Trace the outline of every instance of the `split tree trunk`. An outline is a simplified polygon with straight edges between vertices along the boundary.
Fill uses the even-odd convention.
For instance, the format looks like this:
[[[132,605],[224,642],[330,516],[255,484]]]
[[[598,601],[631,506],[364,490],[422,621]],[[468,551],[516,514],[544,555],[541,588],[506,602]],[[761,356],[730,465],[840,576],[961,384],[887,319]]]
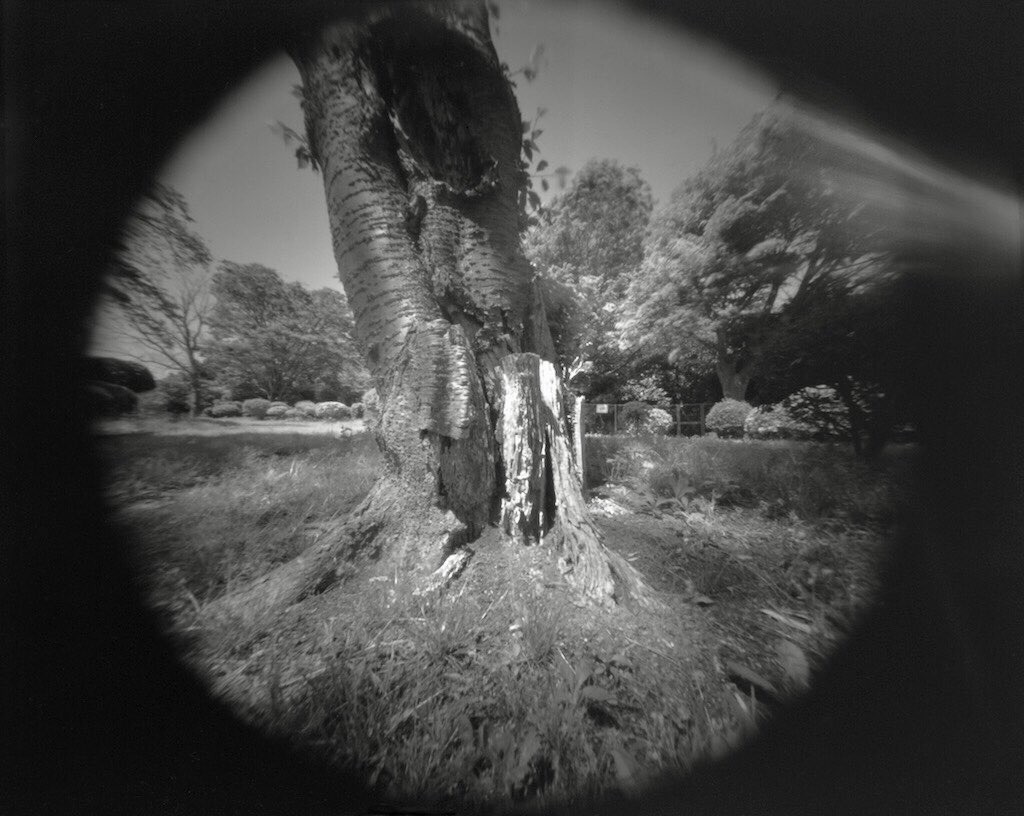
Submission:
[[[379,393],[381,417],[376,430],[385,470],[365,501],[333,537],[225,603],[291,603],[332,584],[344,562],[366,555],[414,573],[428,573],[498,519],[514,541],[545,543],[556,549],[567,578],[586,598],[601,603],[646,592],[632,567],[605,551],[587,514],[565,424],[565,407],[543,304],[519,238],[519,199],[526,177],[521,158],[521,119],[511,88],[493,49],[484,3],[433,3],[376,7],[359,19],[338,22],[293,44],[289,50],[302,75],[309,149],[323,176],[336,260],[355,318],[356,333]]]

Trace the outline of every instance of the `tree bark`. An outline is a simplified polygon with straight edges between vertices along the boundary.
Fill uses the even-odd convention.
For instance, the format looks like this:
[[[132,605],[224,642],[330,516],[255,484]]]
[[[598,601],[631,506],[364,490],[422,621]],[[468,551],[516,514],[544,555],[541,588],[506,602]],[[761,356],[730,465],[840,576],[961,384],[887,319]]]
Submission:
[[[301,73],[309,149],[323,176],[336,260],[355,318],[355,332],[380,395],[380,421],[375,431],[385,469],[370,494],[335,536],[223,604],[292,603],[335,582],[345,563],[368,555],[421,575],[439,568],[446,558],[499,519],[512,541],[544,543],[556,550],[564,573],[586,599],[603,604],[646,595],[641,579],[625,561],[606,551],[588,517],[566,427],[565,404],[542,300],[519,240],[519,194],[525,181],[519,111],[492,44],[484,4],[419,3],[412,7],[380,6],[359,19],[338,22],[292,45],[289,50]]]

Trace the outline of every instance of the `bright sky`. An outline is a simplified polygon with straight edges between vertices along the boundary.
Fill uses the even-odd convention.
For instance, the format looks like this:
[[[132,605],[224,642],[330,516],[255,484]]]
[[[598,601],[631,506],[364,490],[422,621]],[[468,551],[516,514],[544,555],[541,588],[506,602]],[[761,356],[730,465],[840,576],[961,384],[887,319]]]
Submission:
[[[706,42],[633,13],[595,3],[504,0],[496,27],[495,44],[501,58],[514,70],[527,63],[536,45],[544,45],[539,75],[531,84],[517,76],[517,93],[523,117],[531,120],[540,106],[548,110],[538,124],[544,131],[537,142],[552,169],[564,165],[575,172],[590,158],[613,158],[638,167],[658,200],[665,201],[672,189],[710,157],[713,143],[727,145],[752,116],[771,102],[777,90],[771,81]],[[308,169],[299,171],[288,147],[268,127],[278,119],[302,133],[300,105],[289,91],[300,80],[292,63],[284,55],[263,67],[225,101],[211,119],[184,142],[163,173],[164,180],[179,190],[189,203],[198,230],[217,259],[261,263],[310,287],[338,286],[321,179]]]
[[[716,143],[725,148],[756,113],[771,105],[779,90],[771,78],[715,44],[631,10],[579,0],[501,0],[500,19],[492,22],[498,54],[514,71],[527,63],[537,46],[544,46],[537,78],[529,83],[519,74],[516,90],[523,118],[531,119],[541,107],[539,147],[550,168],[577,170],[590,158],[612,158],[639,168],[658,202],[665,202],[673,189],[708,160]],[[165,168],[161,178],[184,194],[201,233],[216,259],[261,263],[311,288],[340,287],[332,251],[322,184],[317,173],[298,169],[291,150],[269,127],[277,120],[303,132],[300,105],[290,90],[300,80],[293,64],[283,55],[262,67],[243,86],[231,93],[208,121],[185,140]],[[924,174],[938,188],[955,194],[934,197],[947,211],[927,215],[932,225],[952,223],[971,213],[978,235],[1009,237],[1020,256],[1020,201],[943,171],[900,148],[884,149],[874,136],[855,136],[846,123],[833,130],[840,138],[892,167],[893,178]],[[899,188],[870,175],[864,192],[888,196],[896,217],[923,204],[904,197]],[[124,344],[102,318],[93,340],[93,353],[126,355]],[[934,211],[940,204],[924,201]]]

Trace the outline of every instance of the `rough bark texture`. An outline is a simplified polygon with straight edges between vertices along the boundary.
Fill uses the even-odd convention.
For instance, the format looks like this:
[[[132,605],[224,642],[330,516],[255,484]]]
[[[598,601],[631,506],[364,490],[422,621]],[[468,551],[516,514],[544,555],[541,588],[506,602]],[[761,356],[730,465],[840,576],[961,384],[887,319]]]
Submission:
[[[587,516],[564,422],[565,414],[543,302],[520,244],[518,196],[524,182],[519,110],[492,45],[483,3],[376,7],[361,20],[340,22],[291,45],[290,52],[301,72],[309,149],[322,172],[336,260],[355,318],[356,335],[375,380],[382,407],[376,438],[384,456],[384,473],[361,506],[336,534],[237,597],[240,604],[269,599],[275,604],[294,602],[335,582],[344,562],[360,555],[397,560],[399,566],[423,574],[434,570],[499,515],[515,538],[555,542],[567,573],[586,597],[603,603],[640,586],[629,567],[605,553]]]

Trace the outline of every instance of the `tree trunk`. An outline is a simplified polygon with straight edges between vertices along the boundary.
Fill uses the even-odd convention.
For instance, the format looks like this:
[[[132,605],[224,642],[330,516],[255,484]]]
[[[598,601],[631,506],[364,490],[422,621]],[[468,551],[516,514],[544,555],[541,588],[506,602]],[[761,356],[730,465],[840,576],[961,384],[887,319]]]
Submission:
[[[632,567],[605,551],[587,514],[565,424],[565,407],[543,304],[520,244],[518,199],[526,177],[520,159],[521,122],[515,99],[495,53],[483,4],[424,3],[409,7],[380,6],[359,20],[339,22],[289,47],[302,76],[309,149],[323,176],[336,260],[355,318],[355,331],[381,398],[377,440],[384,457],[383,475],[334,540],[319,545],[238,597],[239,602],[273,599],[272,603],[288,603],[330,585],[343,563],[364,554],[423,576],[498,519],[513,541],[546,543],[557,549],[565,575],[587,599],[601,603],[646,593]]]
[[[729,350],[726,335],[724,329],[717,329],[716,334],[716,372],[722,391],[723,399],[731,399],[745,402],[747,390],[752,376],[752,364],[748,361],[738,360]]]
[[[734,361],[720,359],[716,365],[716,372],[722,389],[723,399],[732,399],[745,402],[747,389],[751,378],[750,374],[746,368],[737,371]]]

